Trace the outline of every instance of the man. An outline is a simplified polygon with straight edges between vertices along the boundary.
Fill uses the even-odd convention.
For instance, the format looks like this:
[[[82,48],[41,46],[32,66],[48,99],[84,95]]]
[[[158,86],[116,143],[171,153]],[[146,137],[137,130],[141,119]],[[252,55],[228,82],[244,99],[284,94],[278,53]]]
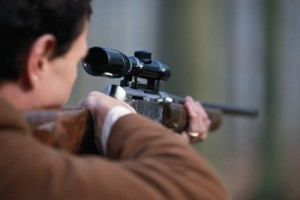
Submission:
[[[51,147],[43,144],[33,137],[31,130],[19,113],[23,111],[62,106],[68,98],[77,74],[77,64],[85,56],[87,49],[87,34],[89,18],[91,13],[90,0],[0,0],[0,58],[1,62],[0,73],[0,104],[1,108],[0,121],[0,199],[181,199],[228,199],[226,191],[210,167],[199,154],[188,145],[180,140],[169,130],[158,124],[135,113],[133,109],[125,103],[94,91],[80,104],[89,109],[93,117],[97,138],[95,143],[100,143],[107,157],[93,156],[77,156]],[[206,114],[200,104],[187,97],[186,105],[190,119],[188,131],[199,132],[200,139],[205,139],[210,123]]]

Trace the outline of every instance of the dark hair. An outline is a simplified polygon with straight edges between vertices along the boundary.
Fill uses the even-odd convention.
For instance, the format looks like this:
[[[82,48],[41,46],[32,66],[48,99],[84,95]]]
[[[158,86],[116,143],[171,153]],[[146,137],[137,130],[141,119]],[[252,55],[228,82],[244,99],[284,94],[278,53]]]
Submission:
[[[47,33],[54,35],[57,42],[54,57],[60,56],[67,52],[76,38],[79,36],[83,29],[84,24],[91,14],[91,0],[0,0],[0,77],[0,81],[11,80],[17,80],[22,72],[24,64],[24,59],[34,41],[40,36]]]

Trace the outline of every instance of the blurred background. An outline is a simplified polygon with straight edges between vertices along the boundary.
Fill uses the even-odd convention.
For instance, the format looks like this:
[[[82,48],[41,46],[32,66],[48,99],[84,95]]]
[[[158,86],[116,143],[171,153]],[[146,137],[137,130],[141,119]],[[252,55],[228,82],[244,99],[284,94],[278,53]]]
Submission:
[[[170,80],[164,83],[162,89],[170,93],[182,96],[190,95],[197,99],[207,102],[226,104],[249,108],[257,108],[260,116],[256,119],[225,116],[222,127],[210,135],[209,139],[203,143],[195,145],[195,148],[205,156],[216,170],[235,200],[260,200],[269,199],[300,200],[300,157],[298,153],[300,149],[300,47],[300,0],[294,0],[150,0],[93,0],[93,14],[90,27],[89,46],[99,46],[118,50],[129,56],[133,55],[134,51],[144,49],[152,52],[152,58],[167,64],[172,68],[172,75]],[[113,80],[100,77],[92,77],[86,74],[80,66],[79,76],[68,105],[74,105],[92,90],[98,90],[102,91],[105,86],[113,83],[118,84],[120,80]]]

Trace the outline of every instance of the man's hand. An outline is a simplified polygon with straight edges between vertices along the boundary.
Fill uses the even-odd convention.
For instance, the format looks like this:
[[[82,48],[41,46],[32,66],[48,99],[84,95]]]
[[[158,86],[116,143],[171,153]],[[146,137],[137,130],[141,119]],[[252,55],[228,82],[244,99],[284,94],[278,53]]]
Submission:
[[[136,111],[130,106],[124,102],[115,98],[109,96],[99,92],[93,91],[95,92],[90,92],[88,96],[80,103],[80,105],[85,107],[91,112],[93,119],[97,124],[97,128],[96,133],[101,135],[102,130],[104,121],[109,111],[113,108],[117,106],[121,106],[127,109],[132,113],[136,113]]]
[[[104,119],[107,113],[108,113],[110,109],[116,106],[122,106],[128,109],[134,113],[136,113],[134,109],[129,105],[123,101],[117,99],[109,96],[100,92],[94,91],[92,92],[90,92],[88,96],[80,103],[81,105],[86,107],[87,108],[92,112],[99,112],[97,113],[101,115],[98,117],[103,117]]]
[[[186,97],[185,105],[188,115],[189,119],[188,120],[189,123],[186,131],[184,131],[181,135],[184,140],[191,143],[194,143],[203,141],[207,138],[211,122],[207,114],[199,101],[195,101],[189,96]]]

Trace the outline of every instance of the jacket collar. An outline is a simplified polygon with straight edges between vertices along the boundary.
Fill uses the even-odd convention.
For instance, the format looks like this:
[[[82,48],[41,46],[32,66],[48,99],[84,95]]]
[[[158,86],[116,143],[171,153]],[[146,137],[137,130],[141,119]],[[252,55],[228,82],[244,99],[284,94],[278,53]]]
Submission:
[[[25,120],[22,116],[20,112],[15,109],[10,103],[1,96],[0,97],[0,106],[1,110],[0,117],[0,129],[11,129],[20,130],[17,132],[21,132],[25,134],[30,134],[31,131],[30,130],[29,126]]]

